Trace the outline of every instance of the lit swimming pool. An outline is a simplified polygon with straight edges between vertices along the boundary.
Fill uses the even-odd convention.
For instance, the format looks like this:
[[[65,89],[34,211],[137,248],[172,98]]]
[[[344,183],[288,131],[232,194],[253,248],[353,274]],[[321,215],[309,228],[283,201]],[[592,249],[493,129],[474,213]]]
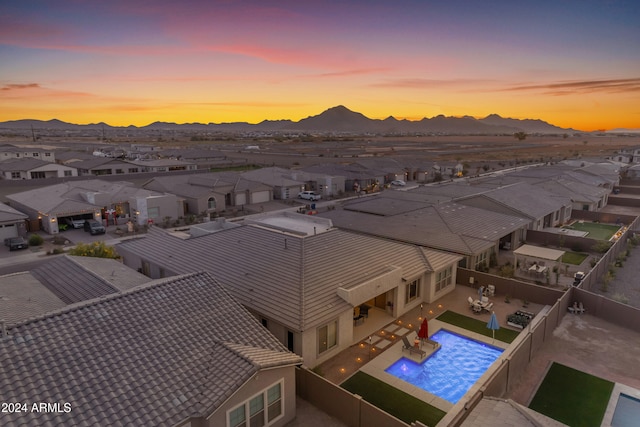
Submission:
[[[440,343],[440,348],[427,359],[421,363],[403,357],[384,371],[454,404],[462,397],[500,355],[503,350],[442,329],[430,338]]]

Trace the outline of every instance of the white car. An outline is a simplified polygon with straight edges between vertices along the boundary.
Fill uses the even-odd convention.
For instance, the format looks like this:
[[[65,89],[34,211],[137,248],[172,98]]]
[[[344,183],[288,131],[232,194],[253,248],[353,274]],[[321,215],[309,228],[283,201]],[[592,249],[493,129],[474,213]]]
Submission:
[[[303,191],[299,193],[298,194],[298,198],[307,200],[316,201],[321,199],[321,195],[312,191]]]
[[[85,220],[84,218],[70,217],[66,217],[65,219],[64,217],[64,222],[70,227],[74,228],[75,229],[79,229],[84,227]]]
[[[396,186],[405,186],[406,184],[406,182],[402,180],[393,180],[395,181],[391,181],[391,185]]]

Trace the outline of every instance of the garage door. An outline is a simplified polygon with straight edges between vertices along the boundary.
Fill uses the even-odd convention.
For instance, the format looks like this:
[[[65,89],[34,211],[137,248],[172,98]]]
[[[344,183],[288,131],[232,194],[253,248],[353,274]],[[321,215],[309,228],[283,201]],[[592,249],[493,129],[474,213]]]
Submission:
[[[245,193],[238,193],[240,194],[236,194],[235,203],[236,206],[242,206],[248,203],[246,201],[246,197]]]
[[[5,238],[16,237],[18,236],[18,232],[17,228],[15,224],[8,224],[6,225],[0,225],[0,240],[1,244],[3,244]]]
[[[269,202],[270,200],[270,192],[268,191],[262,191],[260,192],[254,192],[252,195],[252,203],[262,203]]]

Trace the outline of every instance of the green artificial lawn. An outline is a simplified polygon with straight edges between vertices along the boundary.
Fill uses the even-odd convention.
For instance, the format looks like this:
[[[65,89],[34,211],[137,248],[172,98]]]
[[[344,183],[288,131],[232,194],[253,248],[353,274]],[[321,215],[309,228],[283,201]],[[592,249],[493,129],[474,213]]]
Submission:
[[[563,263],[575,265],[580,265],[588,256],[588,254],[573,252],[568,251],[563,254],[561,262]]]
[[[597,427],[601,425],[614,385],[614,383],[568,367],[557,363],[553,363],[530,404],[529,408],[570,426]]]
[[[589,233],[586,237],[598,240],[604,240],[608,241],[620,228],[619,226],[606,224],[588,222],[578,223],[580,222],[575,222],[569,226],[566,226],[566,228],[582,231],[585,231]]]
[[[436,318],[439,320],[486,336],[492,337],[492,330],[487,327],[487,322],[476,319],[466,316],[447,310]],[[508,343],[510,343],[519,335],[519,331],[503,328],[501,328],[495,331],[495,339]],[[500,323],[504,322],[506,325],[506,319],[502,320],[498,319]]]
[[[417,420],[426,425],[433,426],[437,424],[447,413],[422,401],[383,382],[371,376],[361,372],[357,372],[343,383],[340,386],[352,393],[360,395],[363,399],[384,411],[409,424]]]

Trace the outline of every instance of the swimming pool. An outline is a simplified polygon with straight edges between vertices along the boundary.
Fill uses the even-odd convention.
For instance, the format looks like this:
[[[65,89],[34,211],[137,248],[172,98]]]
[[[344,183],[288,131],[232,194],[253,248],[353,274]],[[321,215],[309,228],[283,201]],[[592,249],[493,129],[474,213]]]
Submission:
[[[442,329],[430,338],[442,345],[431,356],[421,363],[403,357],[384,371],[454,404],[462,397],[500,355],[504,350]]]
[[[640,418],[640,400],[631,396],[621,393],[618,398],[618,399],[611,425],[615,427],[634,427],[638,425],[638,421]]]

